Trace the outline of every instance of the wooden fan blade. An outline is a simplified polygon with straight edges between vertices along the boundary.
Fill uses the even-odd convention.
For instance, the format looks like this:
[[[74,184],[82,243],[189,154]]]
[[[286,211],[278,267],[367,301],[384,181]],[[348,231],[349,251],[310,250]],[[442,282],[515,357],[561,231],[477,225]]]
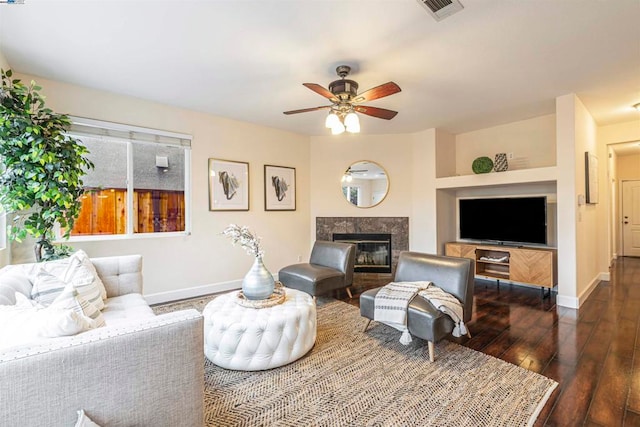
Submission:
[[[374,107],[366,106],[355,106],[354,108],[357,112],[377,118],[389,120],[395,117],[398,113],[398,112],[386,109]]]
[[[388,82],[386,83],[368,90],[356,96],[352,101],[356,103],[378,99],[384,97],[400,92],[401,88],[397,84],[393,82]]]
[[[283,112],[283,114],[287,115],[301,113],[331,108],[331,106],[318,106],[320,107],[315,107],[303,109],[288,111]]]
[[[317,84],[313,83],[303,83],[304,86],[321,95],[335,103],[339,101],[332,92],[331,92],[327,89]]]

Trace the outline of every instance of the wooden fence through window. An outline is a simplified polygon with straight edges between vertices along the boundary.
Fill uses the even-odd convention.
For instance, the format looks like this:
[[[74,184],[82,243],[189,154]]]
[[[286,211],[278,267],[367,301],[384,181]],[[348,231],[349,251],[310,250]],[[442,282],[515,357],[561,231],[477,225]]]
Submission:
[[[80,214],[72,231],[72,235],[99,235],[126,234],[126,189],[88,189],[81,199],[82,205]],[[134,233],[185,231],[185,207],[183,191],[148,190],[134,190]]]

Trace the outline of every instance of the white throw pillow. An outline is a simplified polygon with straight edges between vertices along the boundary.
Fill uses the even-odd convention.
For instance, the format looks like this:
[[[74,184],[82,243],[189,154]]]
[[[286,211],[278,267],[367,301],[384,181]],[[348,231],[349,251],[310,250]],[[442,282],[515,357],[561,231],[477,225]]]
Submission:
[[[49,307],[66,310],[71,309],[80,315],[85,316],[92,328],[100,327],[105,325],[105,320],[100,310],[93,304],[82,297],[75,287],[73,283],[68,283],[64,288],[64,289],[56,298]]]
[[[77,250],[69,259],[72,263],[79,262],[79,266],[77,266],[68,270],[65,275],[64,280],[73,282],[78,287],[90,284],[97,288],[100,292],[101,297],[104,302],[107,298],[107,294],[106,289],[88,255],[82,250]],[[101,309],[103,307],[97,307]]]
[[[54,301],[57,296],[61,294],[67,284],[56,276],[48,272],[42,267],[35,275],[33,278],[33,286],[31,296],[33,300],[45,306],[49,305]]]
[[[99,425],[94,422],[85,414],[84,410],[79,410],[78,412],[77,410],[78,416],[78,418],[76,423],[74,427],[100,427]]]
[[[88,318],[70,309],[62,309],[55,307],[46,307],[32,306],[28,303],[17,305],[0,305],[0,349],[27,344],[45,338],[52,338],[72,335],[90,329],[91,325]]]
[[[0,304],[5,304],[10,305],[14,303],[14,295],[16,291],[26,295],[30,295],[32,287],[32,284],[28,276],[17,269],[10,270],[6,269],[2,269],[0,272]]]
[[[79,294],[88,301],[95,305],[99,310],[103,309],[106,298],[106,290],[87,254],[83,251],[79,250],[66,259],[52,261],[43,263],[41,267],[33,279],[33,287],[31,292],[32,298],[44,305],[50,304],[63,290],[67,283],[73,283]],[[51,276],[56,277],[59,281],[52,280]]]
[[[36,301],[28,298],[24,295],[19,292],[15,292],[15,301],[16,299],[15,306],[17,307],[28,308],[32,307],[43,308],[45,307],[43,306]]]

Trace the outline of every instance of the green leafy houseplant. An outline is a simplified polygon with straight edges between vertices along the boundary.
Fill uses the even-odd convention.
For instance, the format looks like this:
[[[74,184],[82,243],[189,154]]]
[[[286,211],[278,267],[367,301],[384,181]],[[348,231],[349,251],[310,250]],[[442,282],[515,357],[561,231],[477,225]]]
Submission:
[[[0,204],[6,213],[13,216],[9,234],[10,238],[20,242],[28,235],[36,238],[35,251],[37,261],[53,258],[68,252],[69,248],[52,244],[56,222],[66,230],[63,237],[68,238],[81,208],[80,198],[84,192],[82,177],[95,165],[87,158],[88,150],[80,141],[65,134],[71,123],[67,115],[55,113],[44,105],[44,97],[38,92],[42,89],[33,82],[27,86],[18,79],[12,79],[12,70],[1,70],[0,107]]]

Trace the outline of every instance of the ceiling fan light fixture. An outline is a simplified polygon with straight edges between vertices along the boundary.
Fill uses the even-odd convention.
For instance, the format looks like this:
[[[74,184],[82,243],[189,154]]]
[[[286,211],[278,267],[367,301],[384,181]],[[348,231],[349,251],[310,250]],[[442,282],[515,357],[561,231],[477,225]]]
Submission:
[[[339,125],[340,121],[337,115],[333,112],[330,112],[325,121],[325,127],[330,128],[335,127],[338,123]]]
[[[360,131],[360,127],[358,123],[357,125],[353,126],[348,126],[346,127],[346,131],[350,133],[359,133]]]
[[[337,135],[341,134],[345,132],[345,127],[338,119],[338,122],[333,126],[331,128],[332,135]]]
[[[338,135],[346,131],[352,133],[360,133],[360,128],[359,116],[355,112],[381,119],[389,120],[399,114],[395,111],[359,104],[363,102],[370,101],[392,95],[401,91],[400,87],[392,81],[377,86],[358,94],[359,83],[346,78],[352,67],[345,65],[340,65],[335,69],[340,79],[329,83],[329,90],[316,83],[303,83],[304,86],[331,101],[332,105],[324,105],[316,107],[286,111],[282,113],[289,115],[327,109],[331,111],[325,119],[325,127],[331,129],[333,135]],[[433,1],[444,1],[442,0],[429,0]],[[456,0],[447,0],[451,2]]]
[[[360,131],[360,127],[359,118],[358,116],[355,112],[351,112],[346,115],[344,122],[347,131],[351,133],[359,133]]]

